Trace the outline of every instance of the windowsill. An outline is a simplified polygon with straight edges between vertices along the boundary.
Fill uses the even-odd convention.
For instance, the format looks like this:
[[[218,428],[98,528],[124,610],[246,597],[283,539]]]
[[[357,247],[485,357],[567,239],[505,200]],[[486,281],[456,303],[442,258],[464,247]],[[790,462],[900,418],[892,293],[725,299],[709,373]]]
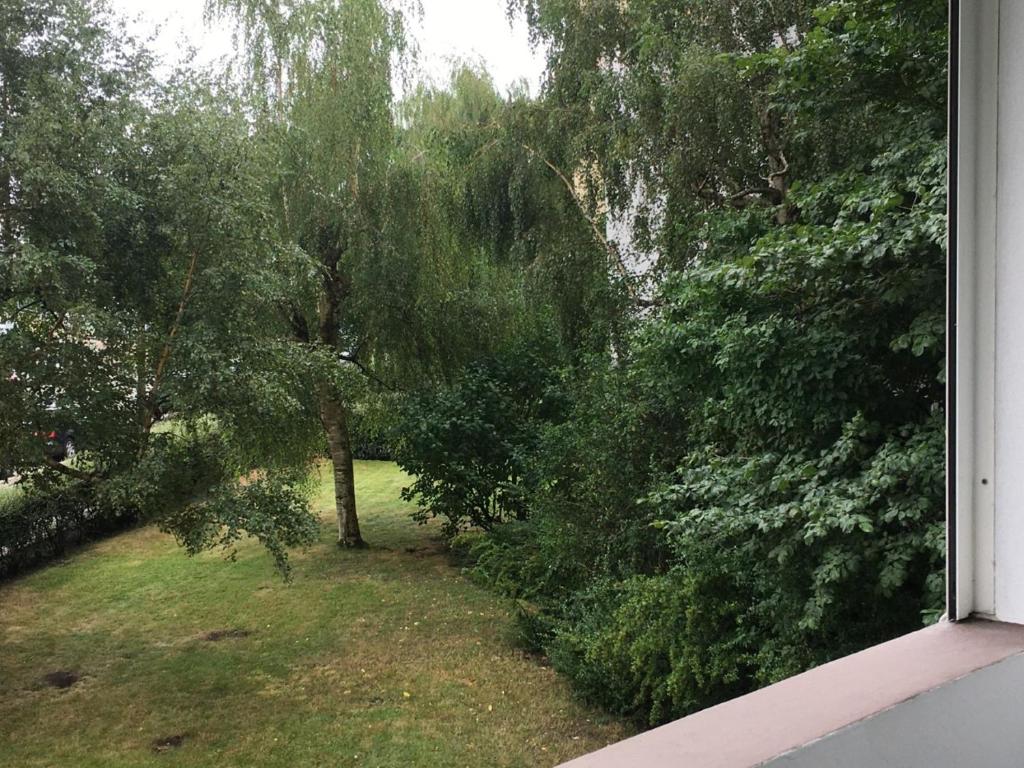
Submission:
[[[762,764],[998,662],[1024,652],[1024,626],[977,620],[939,624],[838,660],[737,699],[729,701],[564,764],[566,768],[607,768],[613,766],[656,768],[748,768]]]

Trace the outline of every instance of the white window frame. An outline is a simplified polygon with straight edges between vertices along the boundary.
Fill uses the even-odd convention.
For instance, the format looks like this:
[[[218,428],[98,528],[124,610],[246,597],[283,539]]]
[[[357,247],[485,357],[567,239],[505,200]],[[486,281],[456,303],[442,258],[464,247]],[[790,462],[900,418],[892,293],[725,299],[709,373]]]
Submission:
[[[955,621],[977,613],[995,616],[994,522],[995,408],[995,271],[997,219],[999,0],[970,0],[962,6],[958,1],[951,4],[949,243],[948,405],[948,616]]]
[[[964,0],[952,3],[950,90],[950,165],[948,473],[948,616],[954,620],[978,616],[1024,625],[1024,183],[1024,9],[1024,3],[1014,0]]]

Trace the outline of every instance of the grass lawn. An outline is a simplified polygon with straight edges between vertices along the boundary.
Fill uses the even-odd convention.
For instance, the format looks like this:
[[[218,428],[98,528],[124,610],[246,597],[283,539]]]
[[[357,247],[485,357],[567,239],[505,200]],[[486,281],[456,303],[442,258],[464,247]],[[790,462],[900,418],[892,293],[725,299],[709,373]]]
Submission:
[[[511,620],[506,602],[467,581],[447,561],[433,529],[415,526],[398,496],[405,479],[391,463],[359,462],[356,473],[364,537],[371,543],[370,551],[342,551],[333,545],[331,480],[326,471],[316,503],[325,516],[321,543],[294,557],[295,579],[287,585],[273,572],[271,560],[256,544],[243,544],[234,563],[213,552],[190,560],[169,537],[149,526],[84,548],[69,560],[0,586],[0,765],[89,767],[156,766],[306,767],[311,766],[550,766],[628,735],[624,726],[576,703],[556,673],[514,649],[509,640]],[[81,678],[67,689],[45,682],[45,675],[70,671]]]

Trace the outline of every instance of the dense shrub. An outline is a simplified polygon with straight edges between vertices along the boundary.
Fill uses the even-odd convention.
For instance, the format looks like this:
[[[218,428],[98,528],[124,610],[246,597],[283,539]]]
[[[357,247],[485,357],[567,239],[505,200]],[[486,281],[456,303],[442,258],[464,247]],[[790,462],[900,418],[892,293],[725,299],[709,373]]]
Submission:
[[[730,588],[728,575],[675,570],[667,574],[596,582],[565,606],[561,620],[554,624],[547,646],[552,661],[591,700],[620,715],[637,716],[651,725],[741,694],[751,688],[751,670],[747,658],[758,638],[751,632],[737,631],[738,601]]]
[[[544,424],[524,471],[526,521],[499,528],[472,548],[474,574],[529,606],[522,618],[523,631],[585,695],[612,710],[647,723],[663,722],[934,621],[942,607],[944,548],[944,451],[945,129],[942,99],[945,23],[941,6],[864,1],[835,3],[815,14],[817,25],[796,48],[737,58],[746,72],[775,81],[768,94],[786,121],[791,161],[803,150],[806,160],[788,193],[784,217],[751,207],[690,209],[666,199],[672,268],[662,276],[657,307],[621,333],[614,356],[594,356],[575,367],[562,385],[570,400],[565,418]],[[833,152],[823,128],[872,126]]]
[[[943,145],[914,136],[870,163],[794,193],[803,210],[801,223],[767,231],[742,248],[719,236],[705,262],[666,282],[661,311],[643,322],[630,339],[630,356],[578,378],[567,420],[545,427],[534,456],[527,532],[495,537],[494,546],[478,556],[477,573],[510,594],[525,595],[544,612],[540,641],[556,665],[596,702],[652,724],[670,719],[915,628],[941,610],[944,551],[944,445],[942,299],[944,272]],[[902,193],[896,208],[881,202]]]
[[[524,518],[524,473],[541,424],[559,417],[563,401],[555,385],[557,378],[550,362],[537,353],[525,349],[477,362],[467,367],[450,385],[413,396],[405,404],[400,415],[393,447],[396,462],[416,480],[402,492],[404,498],[419,502],[418,520],[424,521],[431,517],[441,517],[448,536],[471,526],[487,529],[504,520]]]

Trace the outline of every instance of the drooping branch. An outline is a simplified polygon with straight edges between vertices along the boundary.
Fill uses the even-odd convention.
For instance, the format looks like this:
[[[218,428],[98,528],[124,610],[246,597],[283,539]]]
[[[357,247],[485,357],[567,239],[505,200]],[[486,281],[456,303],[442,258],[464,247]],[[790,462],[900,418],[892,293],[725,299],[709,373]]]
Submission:
[[[607,252],[612,264],[622,279],[630,298],[635,302],[641,301],[633,284],[632,276],[623,261],[617,247],[608,240],[598,223],[589,213],[575,186],[561,169],[531,146],[525,143],[520,143],[524,149],[542,162],[559,178],[576,205],[581,215],[590,227],[595,239],[603,248]]]
[[[353,354],[338,353],[339,359],[354,366],[364,375],[369,379],[378,385],[392,392],[399,392],[398,388],[380,378],[364,364]]]
[[[30,309],[43,303],[41,299],[37,298],[21,306],[16,306],[10,319],[12,321],[16,321],[18,317],[21,313],[29,310]]]

